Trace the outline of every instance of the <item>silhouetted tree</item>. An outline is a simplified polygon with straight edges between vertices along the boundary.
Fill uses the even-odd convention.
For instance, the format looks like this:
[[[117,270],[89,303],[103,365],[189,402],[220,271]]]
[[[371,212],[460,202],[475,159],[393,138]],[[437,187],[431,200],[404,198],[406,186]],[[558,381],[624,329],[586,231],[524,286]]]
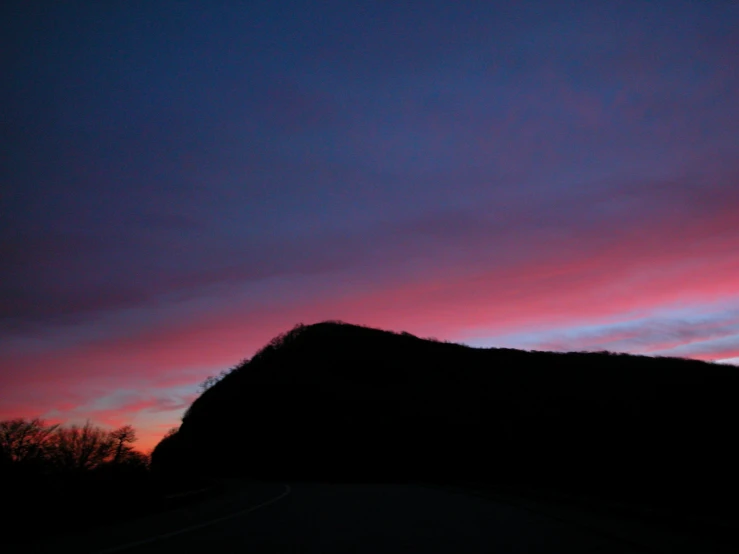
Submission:
[[[25,525],[33,520],[34,534],[45,534],[68,528],[74,518],[82,518],[88,523],[110,522],[119,517],[149,510],[155,503],[145,501],[155,499],[158,492],[152,481],[148,456],[134,450],[131,445],[136,439],[135,430],[129,425],[110,431],[94,425],[89,421],[82,426],[61,427],[47,424],[39,418],[30,420],[18,418],[0,422],[0,489],[4,505],[9,507],[10,516],[3,515],[3,523],[13,527]],[[3,536],[3,541],[14,541],[14,537]],[[63,505],[64,511],[56,508]]]
[[[87,470],[97,468],[110,459],[114,453],[115,441],[109,432],[101,428],[94,426],[91,422],[87,421],[84,426],[73,425],[69,427],[62,427],[57,429],[53,436],[51,452],[55,466],[60,469],[71,470]]]
[[[125,425],[111,432],[110,435],[114,442],[114,453],[112,462],[119,463],[134,453],[131,444],[135,442],[137,439],[134,428],[130,425]]]
[[[59,425],[47,425],[43,420],[36,418],[29,420],[18,418],[0,422],[0,458],[9,463],[22,463],[42,459],[46,454],[53,433]]]

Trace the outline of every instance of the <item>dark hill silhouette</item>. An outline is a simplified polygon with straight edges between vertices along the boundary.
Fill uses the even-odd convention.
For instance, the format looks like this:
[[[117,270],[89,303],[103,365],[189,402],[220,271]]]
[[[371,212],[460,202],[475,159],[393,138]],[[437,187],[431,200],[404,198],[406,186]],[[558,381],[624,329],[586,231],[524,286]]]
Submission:
[[[151,463],[162,474],[236,474],[265,478],[393,480],[417,479],[483,481],[502,487],[533,486],[617,500],[675,506],[731,506],[738,491],[736,476],[739,458],[735,452],[739,375],[735,367],[690,360],[607,353],[562,353],[476,348],[336,322],[297,327],[274,340],[203,393],[186,412],[180,431],[158,444]]]

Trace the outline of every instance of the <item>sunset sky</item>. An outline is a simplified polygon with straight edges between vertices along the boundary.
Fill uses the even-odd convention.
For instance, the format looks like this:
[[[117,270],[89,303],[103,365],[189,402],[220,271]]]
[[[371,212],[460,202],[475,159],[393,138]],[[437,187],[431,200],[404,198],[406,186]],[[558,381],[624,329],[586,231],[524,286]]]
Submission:
[[[109,2],[3,2],[0,11],[0,158],[0,417],[39,416],[56,421],[135,425],[147,450],[180,418],[204,377],[227,369],[294,324],[336,319],[476,345],[555,350],[607,350],[739,362],[739,3],[732,1],[402,1],[192,1]]]

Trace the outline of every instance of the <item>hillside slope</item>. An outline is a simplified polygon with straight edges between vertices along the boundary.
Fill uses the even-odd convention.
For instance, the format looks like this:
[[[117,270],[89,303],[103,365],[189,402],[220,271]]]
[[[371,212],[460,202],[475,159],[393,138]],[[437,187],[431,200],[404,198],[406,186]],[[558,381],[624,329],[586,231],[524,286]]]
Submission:
[[[474,348],[336,322],[298,327],[279,337],[200,396],[187,411],[179,433],[157,446],[153,462],[160,472],[228,473],[273,478],[353,479],[462,479],[538,486],[607,496],[612,498],[666,503],[731,502],[737,492],[735,440],[739,411],[736,400],[739,376],[735,367],[689,360],[602,353],[560,353]]]

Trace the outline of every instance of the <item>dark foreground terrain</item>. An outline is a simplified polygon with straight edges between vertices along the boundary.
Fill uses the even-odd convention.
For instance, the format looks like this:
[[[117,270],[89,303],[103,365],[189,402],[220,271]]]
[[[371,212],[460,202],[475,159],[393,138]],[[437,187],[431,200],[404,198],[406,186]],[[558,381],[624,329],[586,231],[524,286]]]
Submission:
[[[194,475],[243,477],[274,481],[412,482],[477,483],[506,492],[538,491],[598,504],[631,506],[634,510],[654,510],[668,517],[716,517],[739,521],[739,451],[734,443],[739,416],[739,373],[735,367],[690,360],[603,353],[564,353],[476,348],[337,322],[298,327],[278,337],[207,389],[188,409],[178,432],[162,441],[152,454],[152,467],[157,477],[179,479]]]
[[[165,552],[344,553],[376,552],[607,553],[658,552],[706,554],[738,551],[733,531],[739,512],[738,456],[733,439],[739,417],[737,368],[696,361],[603,353],[561,353],[475,348],[336,322],[297,327],[273,340],[255,355],[212,383],[187,411],[179,430],[163,439],[151,456],[151,478],[164,486],[214,479],[221,483],[220,494],[120,526],[33,547],[39,552]],[[700,522],[722,523],[720,529]]]
[[[190,553],[350,553],[436,552],[443,553],[529,553],[582,553],[691,552],[705,554],[734,551],[728,548],[675,531],[647,529],[627,521],[586,518],[553,508],[532,507],[522,503],[476,496],[472,494],[436,487],[406,484],[246,483],[232,480],[225,494],[154,517],[42,544],[20,546],[8,552],[63,552],[111,554],[124,551],[133,554],[172,552],[181,554]]]

